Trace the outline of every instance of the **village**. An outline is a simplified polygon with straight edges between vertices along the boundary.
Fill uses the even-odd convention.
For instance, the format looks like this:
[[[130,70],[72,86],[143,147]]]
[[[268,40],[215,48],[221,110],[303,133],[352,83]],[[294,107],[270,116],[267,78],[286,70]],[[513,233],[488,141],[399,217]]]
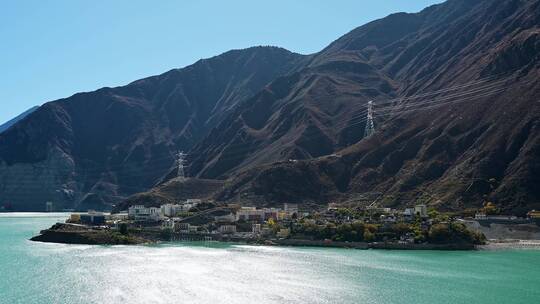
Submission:
[[[486,215],[485,210],[478,210],[474,217],[464,218],[455,215],[440,213],[421,203],[402,210],[372,206],[353,208],[345,208],[336,204],[330,204],[323,210],[303,210],[296,204],[285,203],[282,208],[245,206],[234,204],[218,205],[211,201],[203,201],[199,199],[188,199],[175,204],[164,204],[158,207],[147,207],[143,205],[133,205],[127,210],[114,214],[107,214],[90,210],[86,213],[72,213],[66,225],[84,226],[96,230],[114,231],[123,235],[136,235],[155,241],[222,241],[285,245],[308,245],[365,248],[369,244],[403,245],[440,244],[465,245],[485,243],[485,236],[472,228],[466,223],[539,223],[540,212],[530,211],[527,218],[496,215]]]

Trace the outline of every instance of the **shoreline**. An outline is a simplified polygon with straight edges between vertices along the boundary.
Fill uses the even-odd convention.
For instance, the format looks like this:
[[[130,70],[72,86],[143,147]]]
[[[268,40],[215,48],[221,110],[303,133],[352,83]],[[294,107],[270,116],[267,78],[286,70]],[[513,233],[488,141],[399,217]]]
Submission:
[[[73,244],[98,245],[137,245],[189,241],[211,241],[227,243],[254,245],[303,247],[336,248],[358,249],[365,250],[369,249],[390,250],[441,250],[452,251],[526,249],[540,249],[540,240],[504,239],[489,239],[485,244],[477,245],[470,243],[448,243],[444,244],[430,243],[411,243],[399,241],[383,242],[352,242],[287,238],[267,238],[251,236],[241,236],[230,234],[173,233],[164,234],[162,229],[135,229],[123,234],[117,230],[106,227],[99,227],[65,223],[57,223],[51,227],[43,230],[29,240],[39,242]]]
[[[178,235],[178,238],[173,238],[167,239],[162,237],[157,233],[150,233],[148,232],[136,234],[122,235],[117,232],[106,230],[75,230],[69,231],[55,230],[55,228],[42,230],[39,235],[32,237],[31,241],[50,243],[97,245],[138,245],[164,243],[183,242],[187,241],[196,242],[212,241],[216,242],[252,245],[280,246],[285,247],[307,247],[330,248],[340,248],[365,250],[369,249],[388,250],[453,250],[457,251],[474,250],[478,248],[473,244],[434,244],[424,243],[420,244],[391,242],[375,242],[371,243],[361,242],[346,242],[317,240],[295,239],[246,239],[231,237],[216,236],[212,237],[193,234]]]
[[[512,239],[506,239],[504,240],[490,240],[484,245],[479,245],[478,248],[480,250],[500,250],[521,249],[536,249],[540,250],[540,240],[534,240]]]
[[[170,243],[195,242],[213,242],[233,244],[240,244],[258,246],[295,247],[332,248],[354,249],[365,250],[371,249],[376,250],[415,250],[424,251],[428,250],[449,251],[488,251],[522,249],[536,249],[540,250],[540,240],[519,240],[515,239],[499,240],[489,240],[485,245],[463,244],[431,244],[427,243],[415,244],[411,243],[377,242],[372,243],[358,242],[347,242],[294,239],[262,239],[218,238],[204,239],[191,234],[191,238],[171,239],[167,240],[154,235],[149,238],[149,234],[145,234],[145,237],[133,234],[126,236],[118,234],[111,236],[111,231],[98,230],[96,231],[58,231],[47,229],[41,231],[39,235],[32,237],[31,241],[39,242],[65,244],[92,245],[144,245]]]

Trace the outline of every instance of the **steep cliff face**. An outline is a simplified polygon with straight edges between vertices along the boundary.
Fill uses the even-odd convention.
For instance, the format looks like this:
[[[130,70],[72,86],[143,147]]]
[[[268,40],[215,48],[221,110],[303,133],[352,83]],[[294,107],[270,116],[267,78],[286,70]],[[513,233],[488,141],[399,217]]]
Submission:
[[[172,70],[161,75],[140,80],[123,87],[101,89],[94,92],[76,94],[68,98],[47,103],[27,118],[0,135],[0,204],[8,204],[17,210],[43,210],[45,201],[52,201],[60,208],[104,208],[126,195],[148,189],[169,171],[174,162],[173,153],[177,150],[187,150],[241,102],[261,89],[273,79],[294,69],[305,57],[279,48],[269,47],[258,47],[243,50],[231,51],[216,57],[200,61],[183,69]]]
[[[387,206],[404,205],[420,200],[442,209],[457,209],[480,206],[484,200],[492,200],[508,211],[523,213],[528,209],[540,207],[540,193],[537,187],[540,173],[538,128],[540,115],[539,60],[540,1],[476,1],[454,0],[427,9],[417,14],[396,14],[356,29],[339,39],[313,58],[300,74],[324,70],[333,87],[318,82],[303,86],[303,77],[285,81],[289,86],[300,90],[274,98],[259,98],[259,102],[272,106],[272,119],[246,120],[250,109],[243,109],[229,129],[214,130],[221,135],[213,137],[227,140],[227,134],[235,134],[232,140],[200,144],[194,148],[200,156],[201,147],[214,152],[215,161],[210,157],[194,168],[199,175],[207,177],[235,176],[220,198],[237,200],[247,197],[259,202],[298,201],[325,203],[331,200],[365,200],[370,203],[376,199]],[[252,135],[264,132],[266,141],[288,120],[275,115],[282,112],[294,113],[296,117],[310,117],[292,126],[304,130],[315,129],[312,133],[292,131],[292,140],[276,140],[266,144]],[[296,151],[281,158],[308,159],[338,151],[339,157],[320,157],[313,160],[280,162],[237,173],[237,168],[244,168],[251,163],[262,164],[269,156],[275,159],[280,151]],[[362,131],[365,125],[365,108],[357,106],[374,99],[376,135],[362,140]],[[235,158],[222,155],[237,142],[245,144],[250,149],[245,155],[234,153]],[[350,142],[341,146],[340,140],[352,126],[356,128]],[[333,105],[340,109],[334,119],[328,113]],[[233,164],[225,167],[220,159],[235,159]],[[315,149],[310,150],[302,144],[311,140]],[[287,108],[301,109],[300,113],[292,111]]]

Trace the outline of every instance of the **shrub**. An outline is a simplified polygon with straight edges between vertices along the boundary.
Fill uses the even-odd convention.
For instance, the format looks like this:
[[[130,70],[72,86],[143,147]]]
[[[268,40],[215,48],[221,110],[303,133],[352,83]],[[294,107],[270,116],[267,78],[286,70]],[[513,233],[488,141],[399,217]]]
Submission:
[[[127,235],[128,233],[128,227],[126,223],[121,223],[119,227],[119,232],[123,235]]]
[[[428,240],[433,243],[443,244],[446,243],[462,243],[483,244],[485,241],[485,237],[483,234],[475,232],[470,230],[464,225],[460,223],[451,223],[449,224],[437,224],[433,225],[429,231]]]

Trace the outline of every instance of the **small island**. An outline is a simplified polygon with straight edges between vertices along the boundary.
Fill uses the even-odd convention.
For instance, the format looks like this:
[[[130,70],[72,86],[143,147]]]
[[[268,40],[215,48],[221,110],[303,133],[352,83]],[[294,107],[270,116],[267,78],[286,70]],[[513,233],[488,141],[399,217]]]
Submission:
[[[453,213],[441,213],[422,204],[401,210],[370,206],[353,208],[336,204],[329,204],[325,209],[311,210],[301,210],[297,204],[284,204],[283,208],[269,207],[258,208],[233,204],[218,204],[212,201],[204,201],[197,199],[189,199],[180,203],[155,206],[133,205],[123,212],[109,214],[93,211],[72,214],[65,223],[57,223],[30,240],[35,241],[73,244],[110,245],[129,245],[176,241],[213,241],[284,246],[303,246],[336,247],[363,249],[463,250],[472,250],[486,242],[486,237],[480,231],[473,229],[467,224],[466,215]],[[486,217],[481,214],[482,210],[476,210],[476,217]]]

